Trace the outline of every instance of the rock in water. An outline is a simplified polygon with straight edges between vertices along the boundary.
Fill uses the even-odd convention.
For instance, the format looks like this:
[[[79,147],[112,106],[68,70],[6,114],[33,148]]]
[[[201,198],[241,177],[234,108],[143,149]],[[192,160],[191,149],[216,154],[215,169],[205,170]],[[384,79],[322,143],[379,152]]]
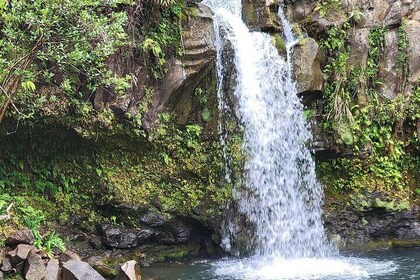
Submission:
[[[36,253],[40,251],[36,249],[32,249],[29,253],[27,258],[25,262],[24,271],[24,275],[26,280],[43,280],[46,275],[46,267],[40,255]]]
[[[136,261],[132,260],[121,265],[120,270],[115,280],[141,280],[140,269],[140,267]]]
[[[103,276],[109,278],[114,278],[117,274],[117,269],[108,265],[104,262],[104,257],[98,256],[93,256],[87,259],[87,263],[90,265],[98,272]]]
[[[10,247],[14,247],[20,244],[28,244],[32,245],[34,242],[34,236],[31,230],[27,229],[22,229],[24,230],[16,231],[6,239],[5,244],[5,245]]]
[[[75,260],[69,260],[63,264],[62,271],[62,280],[104,280],[106,279],[102,276],[96,271],[87,263],[81,261]]]
[[[322,90],[323,84],[323,78],[321,68],[321,53],[318,44],[313,38],[307,38],[300,41],[298,45],[295,48],[292,56],[293,68],[293,76],[297,83],[296,85],[298,93],[318,91]]]
[[[48,263],[46,269],[46,276],[42,279],[45,280],[55,280],[60,279],[60,273],[59,260],[55,259],[51,259]]]

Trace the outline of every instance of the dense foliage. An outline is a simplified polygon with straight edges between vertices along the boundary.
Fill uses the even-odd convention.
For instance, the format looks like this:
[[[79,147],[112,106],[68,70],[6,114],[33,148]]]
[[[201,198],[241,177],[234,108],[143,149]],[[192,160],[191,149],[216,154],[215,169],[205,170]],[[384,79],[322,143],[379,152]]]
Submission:
[[[81,119],[93,113],[92,106],[90,102],[91,97],[98,88],[109,90],[122,94],[130,86],[129,77],[119,77],[107,68],[105,63],[107,58],[122,46],[128,43],[128,37],[124,29],[127,18],[126,13],[119,11],[118,6],[127,1],[94,1],[90,0],[78,1],[42,0],[38,1],[2,1],[0,8],[0,23],[1,27],[0,40],[1,49],[0,56],[0,78],[2,93],[1,100],[0,122],[7,113],[19,120],[37,120],[42,113],[59,114],[60,111]],[[47,91],[44,87],[51,87]]]
[[[203,126],[196,123],[176,125],[176,115],[164,113],[160,117],[160,127],[146,134],[142,127],[142,116],[148,109],[154,94],[154,85],[167,72],[166,59],[182,55],[181,22],[194,12],[185,6],[184,1],[164,1],[159,0],[137,1],[66,0],[0,1],[0,73],[1,93],[0,180],[0,216],[9,212],[10,219],[0,219],[0,237],[14,229],[25,226],[34,232],[38,246],[43,248],[50,254],[51,248],[63,246],[60,238],[52,230],[45,232],[41,228],[70,225],[77,219],[79,227],[87,231],[95,231],[95,225],[100,222],[137,226],[138,221],[116,213],[112,215],[102,209],[122,205],[136,205],[168,215],[191,216],[210,224],[215,221],[230,195],[230,187],[221,180],[222,161],[218,142],[203,135]],[[118,122],[108,103],[96,109],[94,99],[98,92],[105,92],[114,99],[122,98],[133,90],[139,91],[142,97],[137,104],[137,114],[128,111]],[[205,123],[216,117],[214,111],[207,108],[208,101],[215,93],[213,81],[205,89],[197,88],[193,94],[203,112],[201,117]],[[140,69],[145,68],[145,81],[138,81],[134,73],[115,69],[116,57],[135,63]]]
[[[396,199],[407,203],[418,198],[419,190],[415,183],[419,161],[418,154],[419,141],[416,127],[419,117],[417,112],[420,105],[418,100],[419,89],[415,88],[411,91],[407,91],[407,52],[408,40],[405,31],[405,22],[397,29],[398,43],[398,59],[396,63],[401,82],[396,97],[381,95],[382,82],[378,76],[378,67],[381,56],[384,51],[385,37],[389,30],[381,27],[370,28],[368,38],[369,50],[366,63],[351,60],[350,40],[349,35],[353,26],[357,23],[356,12],[348,15],[349,19],[340,26],[332,26],[328,32],[320,37],[321,46],[328,55],[329,59],[323,71],[329,77],[324,84],[324,117],[323,128],[324,132],[329,138],[329,142],[338,152],[346,151],[352,154],[354,158],[341,158],[328,161],[319,164],[319,172],[322,180],[335,191],[351,191],[357,193],[362,193],[368,196],[375,191],[386,195],[386,199]],[[338,5],[329,8],[339,9]]]

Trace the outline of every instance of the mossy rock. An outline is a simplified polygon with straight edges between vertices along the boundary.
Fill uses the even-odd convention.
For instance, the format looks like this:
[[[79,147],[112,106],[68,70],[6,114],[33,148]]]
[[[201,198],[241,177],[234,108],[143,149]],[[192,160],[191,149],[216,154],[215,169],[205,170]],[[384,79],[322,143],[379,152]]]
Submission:
[[[243,0],[242,3],[242,14],[244,22],[248,25],[251,30],[280,30],[280,26],[277,20],[277,15],[271,11],[267,5],[265,0],[249,1],[251,0]]]
[[[284,40],[280,34],[278,33],[274,33],[276,34],[272,35],[273,41],[275,46],[279,52],[281,54],[285,54],[287,49],[286,44]]]
[[[394,247],[415,247],[420,246],[420,240],[404,240],[393,239],[389,240],[380,240],[368,242],[363,244],[364,243],[356,243],[348,244],[345,249],[351,250],[364,251],[368,251],[382,249],[386,249]]]

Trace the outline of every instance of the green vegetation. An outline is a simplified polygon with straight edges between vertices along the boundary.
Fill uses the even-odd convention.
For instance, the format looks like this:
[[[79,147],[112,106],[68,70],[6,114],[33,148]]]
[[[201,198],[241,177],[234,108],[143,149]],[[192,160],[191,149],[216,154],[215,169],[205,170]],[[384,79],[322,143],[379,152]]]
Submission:
[[[10,218],[0,220],[0,224],[2,228],[0,232],[0,236],[4,236],[14,227],[26,227],[30,229],[34,235],[35,239],[34,247],[35,246],[40,249],[43,249],[50,258],[53,257],[53,251],[57,249],[62,251],[65,250],[64,241],[54,231],[41,234],[41,227],[45,222],[45,217],[43,212],[34,208],[28,204],[26,197],[17,195],[13,196],[3,192],[4,190],[0,194],[0,216],[6,209],[6,205],[10,206],[9,211]]]
[[[128,37],[124,29],[127,19],[126,13],[119,11],[119,5],[130,4],[126,1],[93,1],[89,0],[75,1],[37,0],[39,1],[0,1],[0,22],[1,26],[0,43],[0,82],[2,93],[0,112],[0,123],[6,115],[21,121],[33,122],[53,110],[55,115],[60,113],[70,121],[82,123],[94,113],[89,97],[99,88],[112,91],[118,94],[123,94],[130,86],[130,77],[121,77],[110,71],[106,65],[105,60],[120,48],[128,43]],[[107,13],[102,12],[106,9]]]
[[[150,209],[165,215],[189,216],[210,223],[217,219],[232,191],[222,178],[222,162],[219,144],[205,129],[217,120],[213,104],[215,83],[213,76],[209,84],[200,85],[191,96],[198,105],[199,118],[193,121],[187,120],[179,125],[175,114],[164,113],[160,115],[159,125],[145,132],[143,118],[153,101],[157,85],[167,70],[167,59],[183,56],[182,25],[195,11],[182,0],[148,0],[144,1],[126,0],[72,1],[68,0],[0,1],[0,125],[3,132],[0,136],[0,215],[6,214],[7,207],[13,202],[9,219],[0,220],[0,238],[17,228],[30,227],[36,238],[36,246],[44,249],[49,256],[56,250],[64,248],[64,241],[52,230],[45,232],[45,228],[58,228],[80,219],[78,227],[88,232],[93,232],[97,223],[117,223],[136,227],[140,221],[135,217],[142,214],[141,210],[130,217],[118,211],[111,215],[102,208],[132,205],[141,209]],[[139,97],[132,109],[122,114],[111,106],[133,92]],[[96,97],[105,102],[97,105]],[[126,62],[129,66],[119,67]]]
[[[64,225],[76,216],[81,217],[81,227],[89,231],[94,229],[96,224],[102,222],[118,222],[127,225],[137,225],[138,220],[118,212],[111,215],[100,211],[100,206],[109,205],[136,205],[165,213],[193,217],[208,222],[218,218],[231,192],[230,185],[224,185],[222,178],[222,162],[218,140],[207,140],[202,137],[202,127],[193,123],[183,127],[175,125],[174,116],[162,113],[160,126],[149,135],[150,143],[145,137],[123,134],[100,138],[97,142],[84,139],[69,130],[58,127],[42,130],[34,130],[31,136],[25,132],[13,134],[13,142],[5,136],[0,139],[2,147],[0,165],[0,193],[7,194],[14,200],[20,198],[35,209],[42,209],[42,214],[31,220],[36,224],[27,226],[36,231],[43,220],[42,215],[50,225]],[[57,244],[54,234],[43,237],[42,246],[47,249]],[[8,228],[4,228],[3,234],[15,227],[24,224],[24,213],[17,212],[18,221]],[[18,143],[29,143],[22,146]]]
[[[183,56],[182,33],[182,23],[194,10],[185,6],[185,1],[160,1],[156,0],[140,1],[131,0],[93,1],[89,0],[77,1],[37,0],[39,1],[0,1],[0,92],[0,124],[6,117],[11,131],[20,125],[28,125],[57,122],[66,127],[74,128],[85,137],[97,137],[98,131],[120,129],[124,124],[135,129],[141,127],[141,119],[153,96],[153,79],[160,79],[167,70],[165,64],[168,57]],[[117,56],[124,59],[130,59],[144,68],[152,78],[149,84],[144,82],[144,99],[140,102],[138,114],[125,116],[129,122],[120,122],[109,105],[137,87],[137,75],[115,67],[113,59]],[[104,104],[94,106],[95,97],[100,94],[108,96]]]
[[[162,12],[162,18],[156,27],[155,27],[143,34],[145,38],[140,47],[141,52],[145,54],[152,66],[151,69],[151,73],[154,79],[160,79],[167,70],[164,67],[166,60],[167,53],[171,50],[175,51],[175,55],[182,56],[183,54],[183,48],[181,40],[181,21],[184,17],[182,5],[174,4],[170,6],[166,5]],[[175,1],[167,1],[171,3]]]
[[[317,5],[314,11],[319,11],[320,16],[323,17],[329,16],[334,13],[342,14],[344,13],[343,11],[342,2],[339,0],[322,0],[317,3]]]
[[[407,55],[408,41],[408,37],[405,30],[406,28],[406,20],[403,20],[403,21],[399,28],[398,29],[397,33],[398,39],[398,51],[397,66],[401,69],[402,73],[403,82],[402,85],[402,89],[405,89],[407,81],[408,75],[408,68]]]
[[[380,57],[384,50],[385,35],[389,30],[379,27],[371,29],[368,37],[369,51],[366,63],[350,61],[349,34],[351,27],[351,22],[345,22],[341,27],[333,26],[321,41],[321,47],[329,54],[330,59],[324,69],[324,73],[329,77],[324,86],[326,98],[323,127],[325,134],[329,136],[330,144],[335,147],[337,151],[349,151],[353,152],[353,157],[336,159],[320,163],[318,167],[319,175],[332,192],[374,193],[379,192],[386,194],[389,198],[388,203],[405,204],[416,198],[415,193],[416,185],[413,176],[418,176],[416,169],[418,165],[419,157],[414,150],[419,146],[418,137],[415,127],[418,117],[418,89],[409,95],[401,94],[395,98],[391,98],[381,95],[380,90],[382,83],[378,78],[378,68]],[[407,78],[406,59],[406,50],[408,43],[403,24],[398,30],[398,44],[399,54],[397,64],[401,69],[401,78],[404,82]]]

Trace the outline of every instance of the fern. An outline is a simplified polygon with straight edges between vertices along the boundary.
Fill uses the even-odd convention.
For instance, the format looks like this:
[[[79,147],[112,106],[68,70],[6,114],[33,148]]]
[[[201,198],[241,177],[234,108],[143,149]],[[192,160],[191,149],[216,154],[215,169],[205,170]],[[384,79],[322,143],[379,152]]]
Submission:
[[[171,6],[175,4],[176,4],[176,0],[155,0],[156,3],[162,6],[167,7]]]

